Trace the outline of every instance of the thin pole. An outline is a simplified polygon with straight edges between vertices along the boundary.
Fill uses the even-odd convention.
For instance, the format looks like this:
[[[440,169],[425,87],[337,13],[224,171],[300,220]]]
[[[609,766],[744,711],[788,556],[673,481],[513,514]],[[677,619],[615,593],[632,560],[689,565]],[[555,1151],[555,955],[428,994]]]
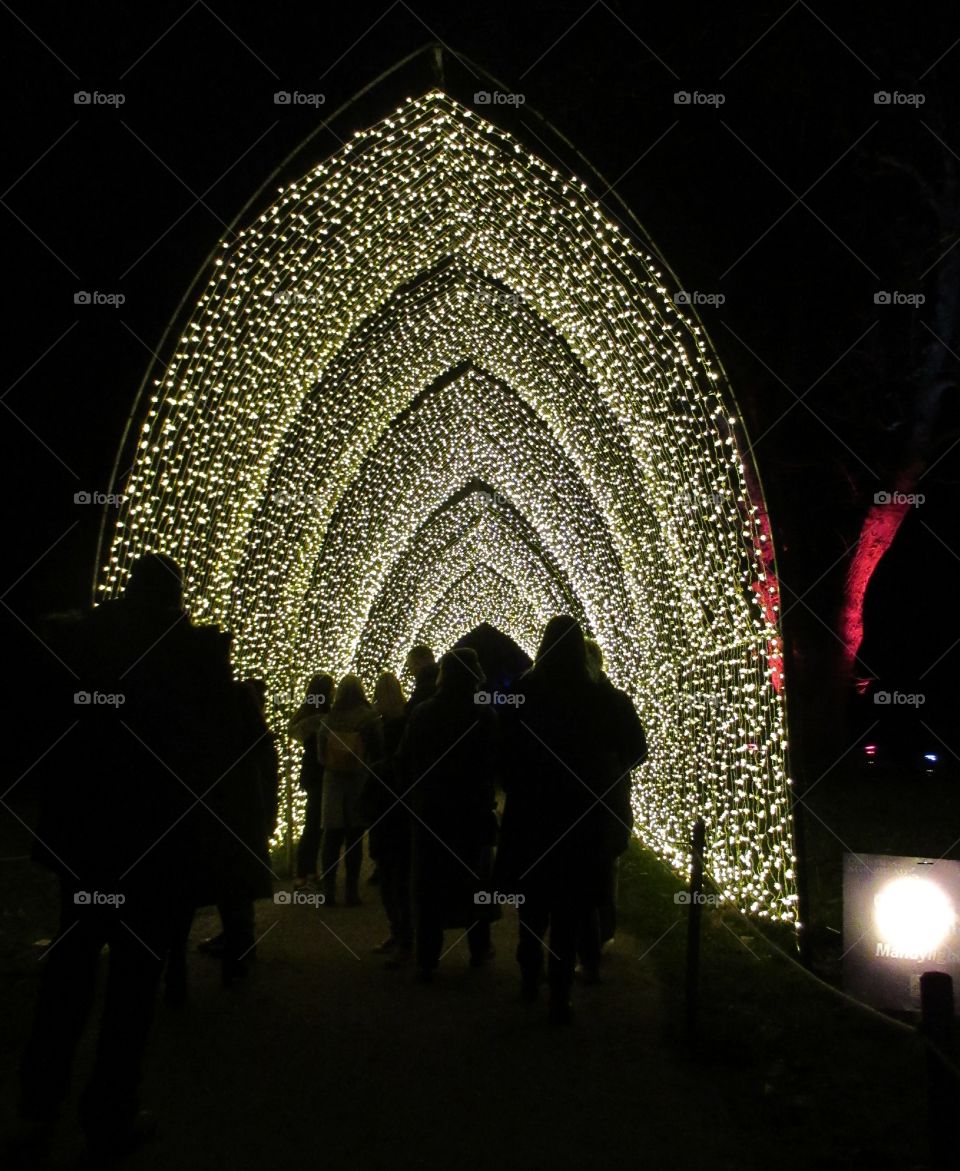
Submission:
[[[926,1041],[926,1054],[929,1115],[930,1152],[934,1166],[956,1167],[956,1148],[955,1121],[958,1104],[958,1084],[951,1066],[954,1053],[954,1006],[952,977],[945,972],[929,971],[920,976],[921,1006],[921,1021],[920,1030]]]
[[[694,1034],[697,1026],[700,946],[700,931],[702,912],[702,898],[705,840],[705,824],[702,818],[698,818],[693,824],[687,933],[686,1000],[686,1022],[688,1034]]]

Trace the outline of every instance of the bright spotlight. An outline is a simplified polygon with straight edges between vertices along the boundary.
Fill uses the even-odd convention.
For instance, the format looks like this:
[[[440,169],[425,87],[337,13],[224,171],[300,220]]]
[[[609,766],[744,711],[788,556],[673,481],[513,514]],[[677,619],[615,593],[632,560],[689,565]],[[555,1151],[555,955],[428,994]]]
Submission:
[[[936,950],[954,928],[956,917],[950,898],[937,884],[927,879],[909,876],[890,881],[874,898],[874,920],[879,937],[905,955],[922,955]]]
[[[843,934],[843,986],[856,997],[880,1009],[917,1013],[921,1008],[920,981],[924,972],[946,972],[960,987],[960,861],[919,857],[848,853],[844,855]]]

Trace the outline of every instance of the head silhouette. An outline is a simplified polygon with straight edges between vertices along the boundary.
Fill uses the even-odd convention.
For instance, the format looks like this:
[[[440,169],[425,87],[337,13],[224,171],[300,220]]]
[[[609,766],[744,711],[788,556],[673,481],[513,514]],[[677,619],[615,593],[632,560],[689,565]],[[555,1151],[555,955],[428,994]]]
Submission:
[[[159,613],[172,613],[183,609],[183,574],[178,564],[171,558],[163,554],[149,553],[134,561],[124,593],[124,599],[143,610]]]
[[[319,713],[329,710],[333,701],[335,689],[333,677],[326,673],[318,673],[312,677],[307,689],[304,702],[316,708]]]
[[[547,623],[537,654],[533,670],[541,677],[559,681],[580,682],[589,678],[588,674],[584,636],[580,624],[570,615],[553,616]]]
[[[463,697],[472,696],[483,679],[479,658],[472,648],[459,648],[445,653],[441,658],[439,663],[438,692],[443,696]]]
[[[430,647],[423,644],[417,644],[409,650],[404,667],[405,672],[412,674],[416,676],[423,670],[434,665],[435,661],[434,652]]]

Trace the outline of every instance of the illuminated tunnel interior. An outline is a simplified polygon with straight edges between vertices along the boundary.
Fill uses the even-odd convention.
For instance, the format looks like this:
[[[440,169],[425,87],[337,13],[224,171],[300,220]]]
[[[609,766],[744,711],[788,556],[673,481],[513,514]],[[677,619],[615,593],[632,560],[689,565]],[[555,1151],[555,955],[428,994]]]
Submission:
[[[675,302],[676,285],[589,196],[585,185],[532,154],[518,139],[435,88],[352,138],[339,152],[281,190],[273,205],[219,246],[208,283],[141,411],[135,457],[97,587],[101,599],[122,590],[133,559],[150,549],[169,553],[184,566],[187,605],[195,618],[231,629],[236,671],[267,679],[276,731],[315,670],[357,671],[369,686],[382,668],[399,671],[409,645],[424,640],[441,652],[483,623],[498,629],[530,656],[550,615],[572,612],[602,647],[609,677],[632,694],[647,730],[651,756],[635,775],[634,802],[639,837],[678,870],[687,866],[691,825],[699,814],[707,821],[707,868],[725,896],[747,912],[794,924],[796,899],[777,583],[768,519],[736,404],[694,312]],[[287,784],[294,787],[297,747],[282,737]]]

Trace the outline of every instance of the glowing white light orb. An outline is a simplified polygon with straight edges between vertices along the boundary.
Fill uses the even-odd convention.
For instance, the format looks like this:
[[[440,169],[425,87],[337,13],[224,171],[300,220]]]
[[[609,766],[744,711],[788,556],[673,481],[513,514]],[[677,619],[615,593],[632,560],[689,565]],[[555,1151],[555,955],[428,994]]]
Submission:
[[[876,929],[882,940],[906,955],[923,955],[938,948],[955,926],[956,914],[950,898],[934,881],[907,875],[891,881],[876,895],[874,903],[874,920]]]

